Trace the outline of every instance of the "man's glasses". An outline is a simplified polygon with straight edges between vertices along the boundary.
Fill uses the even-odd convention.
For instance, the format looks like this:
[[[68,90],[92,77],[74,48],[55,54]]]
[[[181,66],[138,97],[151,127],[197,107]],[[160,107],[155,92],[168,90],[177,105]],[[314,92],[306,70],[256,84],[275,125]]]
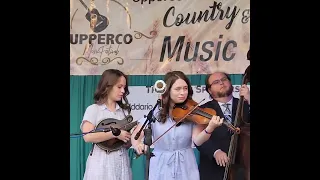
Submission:
[[[212,82],[209,87],[211,87],[213,85],[219,84],[221,81],[222,83],[228,80],[228,78],[226,77],[223,78],[219,79]]]

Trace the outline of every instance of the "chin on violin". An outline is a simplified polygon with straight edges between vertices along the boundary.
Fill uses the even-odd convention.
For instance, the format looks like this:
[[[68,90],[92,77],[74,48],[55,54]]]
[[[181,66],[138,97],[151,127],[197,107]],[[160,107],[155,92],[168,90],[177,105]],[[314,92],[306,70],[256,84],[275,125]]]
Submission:
[[[172,110],[172,118],[176,123],[152,143],[153,144],[172,128],[180,123],[182,123],[188,121],[192,122],[199,125],[203,125],[205,129],[209,124],[212,118],[212,117],[216,115],[216,111],[214,109],[208,108],[203,108],[199,107],[199,103],[198,103],[192,99],[187,99],[184,103],[178,104],[175,105]],[[227,121],[223,118],[221,118],[222,122],[223,125],[227,126],[229,130],[230,130],[234,133],[239,134],[240,132],[240,128],[233,125]],[[139,157],[147,151],[147,146],[146,146],[142,143],[137,146],[135,153],[136,155],[135,159]]]

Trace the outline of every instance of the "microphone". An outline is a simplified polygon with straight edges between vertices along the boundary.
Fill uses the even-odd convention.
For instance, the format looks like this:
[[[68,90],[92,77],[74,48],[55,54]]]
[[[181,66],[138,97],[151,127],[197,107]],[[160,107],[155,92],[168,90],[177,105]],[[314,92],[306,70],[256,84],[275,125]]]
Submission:
[[[144,143],[145,145],[149,145],[149,147],[152,143],[152,130],[147,128],[147,129],[144,130],[145,140],[144,138]]]
[[[162,93],[163,95],[166,90],[166,83],[162,80],[157,80],[154,85],[153,87],[154,87],[155,92],[159,94],[158,100],[160,101],[158,105],[158,109],[162,109]]]
[[[160,95],[159,94],[157,102],[158,104],[158,110],[161,110],[163,106],[162,100],[162,96]]]
[[[76,136],[75,137],[87,135],[86,134],[92,133],[105,132],[105,133],[111,131],[111,129],[109,128],[99,128],[101,129],[96,129],[88,132],[80,133],[74,133],[70,134],[70,137]]]

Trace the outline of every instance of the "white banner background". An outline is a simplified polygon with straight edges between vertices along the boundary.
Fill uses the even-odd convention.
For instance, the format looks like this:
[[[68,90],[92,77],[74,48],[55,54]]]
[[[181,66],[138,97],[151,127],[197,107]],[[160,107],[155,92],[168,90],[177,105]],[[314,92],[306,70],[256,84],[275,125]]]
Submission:
[[[149,0],[97,0],[93,1],[85,0],[70,0],[70,75],[100,75],[105,69],[114,68],[122,71],[129,75],[162,74],[174,70],[180,70],[188,74],[208,74],[218,70],[233,74],[242,73],[250,63],[245,57],[250,46],[250,0],[220,0],[216,1],[196,0],[170,0],[165,1]],[[87,8],[97,8],[89,15]]]

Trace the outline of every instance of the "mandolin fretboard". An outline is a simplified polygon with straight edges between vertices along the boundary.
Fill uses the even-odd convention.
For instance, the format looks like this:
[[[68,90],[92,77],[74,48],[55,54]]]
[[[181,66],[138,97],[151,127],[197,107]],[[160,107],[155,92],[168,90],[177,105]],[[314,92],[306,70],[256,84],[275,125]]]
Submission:
[[[123,129],[129,131],[127,130],[131,130],[136,124],[137,126],[138,121],[134,121],[136,122],[132,122],[127,124],[123,127]]]

